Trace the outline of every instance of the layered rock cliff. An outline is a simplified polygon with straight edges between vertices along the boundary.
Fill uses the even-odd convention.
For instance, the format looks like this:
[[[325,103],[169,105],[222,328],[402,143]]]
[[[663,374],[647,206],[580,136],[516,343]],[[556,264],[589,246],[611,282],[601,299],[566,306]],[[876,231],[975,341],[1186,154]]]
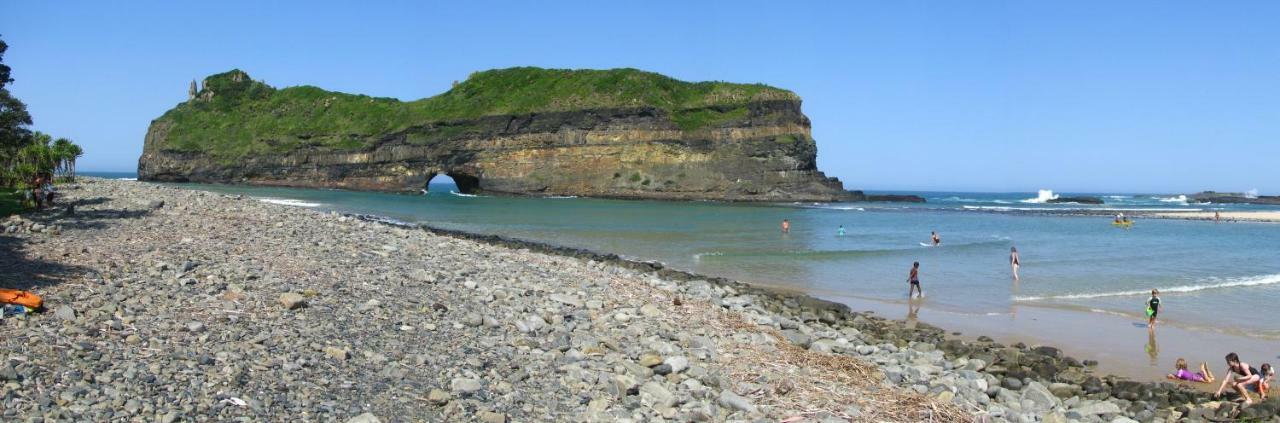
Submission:
[[[750,201],[827,201],[851,199],[838,180],[826,177],[815,168],[816,147],[799,98],[790,92],[766,86],[712,82],[689,83],[629,68],[603,71],[515,68],[476,73],[442,95],[410,102],[331,92],[310,86],[274,89],[237,70],[208,77],[193,97],[151,122],[138,170],[141,180],[207,182],[417,192],[436,174],[449,174],[463,192],[480,191],[515,194]]]

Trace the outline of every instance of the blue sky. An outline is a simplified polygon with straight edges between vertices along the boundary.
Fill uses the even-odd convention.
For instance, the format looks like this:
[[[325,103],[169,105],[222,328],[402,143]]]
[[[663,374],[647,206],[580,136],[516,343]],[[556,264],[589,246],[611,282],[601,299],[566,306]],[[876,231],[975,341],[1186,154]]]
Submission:
[[[134,170],[148,122],[185,99],[188,81],[237,67],[274,86],[314,85],[328,89],[410,100],[438,94],[474,70],[529,65],[563,68],[637,67],[684,79],[766,83],[799,93],[819,146],[819,167],[854,189],[1032,191],[1041,188],[1069,191],[1191,192],[1203,189],[1280,191],[1280,2],[1073,1],[1052,2],[481,2],[28,2],[6,2],[0,15],[0,36],[11,45],[4,61],[15,69],[11,91],[28,104],[38,130],[75,139],[88,151],[78,166],[84,170]]]

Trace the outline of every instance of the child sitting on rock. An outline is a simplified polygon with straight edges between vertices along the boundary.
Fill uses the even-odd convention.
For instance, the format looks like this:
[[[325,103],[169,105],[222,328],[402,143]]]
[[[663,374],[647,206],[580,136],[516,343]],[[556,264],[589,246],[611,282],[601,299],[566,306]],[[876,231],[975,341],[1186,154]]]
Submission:
[[[1267,397],[1267,392],[1269,389],[1269,384],[1274,377],[1275,373],[1272,367],[1269,363],[1263,363],[1260,368],[1260,380],[1258,384],[1258,389],[1260,396],[1264,401]]]
[[[1167,378],[1173,380],[1183,380],[1191,382],[1204,383],[1212,383],[1215,379],[1211,372],[1207,369],[1207,363],[1202,362],[1199,372],[1193,373],[1188,370],[1188,363],[1182,358],[1178,358],[1175,364],[1176,371],[1172,374],[1167,375]]]

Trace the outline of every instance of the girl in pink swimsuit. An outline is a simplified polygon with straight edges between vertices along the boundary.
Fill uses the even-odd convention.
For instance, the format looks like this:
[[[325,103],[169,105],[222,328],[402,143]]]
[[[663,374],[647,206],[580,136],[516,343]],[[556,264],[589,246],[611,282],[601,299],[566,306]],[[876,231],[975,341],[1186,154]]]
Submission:
[[[1211,372],[1207,369],[1207,363],[1202,363],[1200,367],[1200,371],[1193,373],[1189,371],[1187,362],[1182,358],[1178,358],[1175,365],[1176,369],[1176,373],[1167,375],[1167,378],[1173,380],[1182,380],[1200,383],[1212,383],[1215,379]]]

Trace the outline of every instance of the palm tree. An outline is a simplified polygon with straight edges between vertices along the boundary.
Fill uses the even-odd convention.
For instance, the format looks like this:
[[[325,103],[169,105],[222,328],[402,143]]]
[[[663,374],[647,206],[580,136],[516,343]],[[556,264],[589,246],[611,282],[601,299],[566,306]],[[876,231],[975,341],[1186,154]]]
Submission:
[[[69,156],[69,163],[70,167],[71,179],[74,180],[75,176],[75,166],[76,162],[79,157],[83,156],[84,153],[81,147],[77,144],[71,143],[68,148]]]
[[[50,148],[55,162],[54,171],[61,174],[65,177],[69,169],[69,165],[71,158],[70,146],[74,144],[66,138],[57,138],[52,144]]]

